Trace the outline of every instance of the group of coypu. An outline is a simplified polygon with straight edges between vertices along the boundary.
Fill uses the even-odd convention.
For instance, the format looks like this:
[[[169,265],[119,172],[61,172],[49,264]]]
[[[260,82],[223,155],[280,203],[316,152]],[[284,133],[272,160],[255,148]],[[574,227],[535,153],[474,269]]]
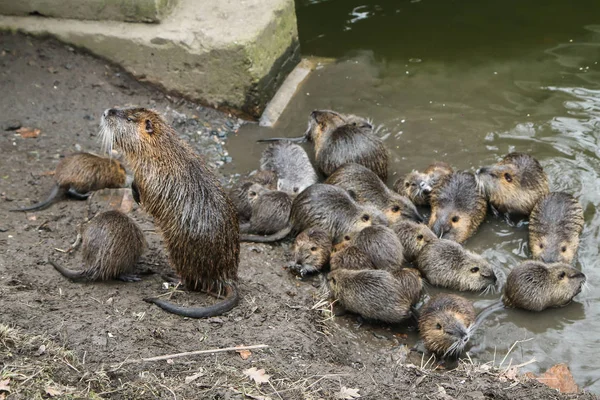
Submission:
[[[322,272],[328,295],[346,310],[366,318],[395,324],[415,316],[426,349],[442,358],[460,355],[474,330],[487,315],[505,306],[535,311],[566,305],[581,291],[586,276],[571,266],[576,254],[583,225],[583,209],[570,194],[549,192],[548,180],[540,164],[528,154],[510,153],[495,165],[471,172],[456,172],[447,163],[435,162],[423,172],[414,171],[395,182],[392,189],[387,187],[388,152],[368,119],[327,110],[312,111],[306,133],[300,138],[273,138],[261,157],[259,170],[245,176],[227,194],[206,164],[155,111],[142,108],[107,109],[101,117],[101,135],[108,150],[119,149],[133,174],[131,185],[134,200],[151,216],[163,237],[175,279],[190,290],[200,290],[225,299],[207,308],[182,307],[157,298],[144,299],[171,313],[196,318],[218,315],[235,307],[239,299],[237,287],[240,241],[271,242],[293,238],[292,259],[286,267],[300,276]],[[471,302],[455,294],[438,294],[417,310],[424,283],[459,291],[485,292],[495,290],[499,283],[492,265],[479,255],[464,249],[461,244],[476,232],[489,208],[497,215],[529,217],[529,243],[533,259],[514,267],[508,277],[500,300],[477,315]],[[118,211],[108,211],[93,218],[83,231],[83,271],[70,271],[49,260],[59,272],[71,279],[105,280],[109,279],[138,280],[130,273],[147,245],[141,230],[129,217]],[[64,158],[55,169],[56,184],[48,200],[19,210],[26,211],[49,206],[60,194],[84,200],[94,190],[128,185],[124,165],[113,159],[80,153]],[[312,142],[316,169],[303,148],[295,142]],[[427,223],[416,206],[431,206],[431,214]]]

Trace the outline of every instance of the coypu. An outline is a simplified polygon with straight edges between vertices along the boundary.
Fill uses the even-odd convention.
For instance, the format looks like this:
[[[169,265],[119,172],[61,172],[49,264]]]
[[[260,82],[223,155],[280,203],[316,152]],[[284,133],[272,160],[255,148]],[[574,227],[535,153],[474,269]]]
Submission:
[[[164,300],[152,298],[144,300],[155,304],[169,312],[193,318],[202,318],[221,314],[236,306],[239,299],[237,287],[239,256],[239,225],[236,211],[231,201],[222,188],[216,176],[206,167],[205,163],[176,133],[157,112],[143,108],[107,109],[101,117],[101,133],[106,144],[120,148],[130,162],[143,209],[152,216],[164,239],[171,266],[179,276],[184,286],[191,290],[200,290],[219,295],[224,288],[227,295],[224,300],[212,306],[200,308],[179,307]]]
[[[329,235],[336,244],[344,234],[360,230],[365,227],[373,225],[388,225],[385,217],[380,211],[369,205],[361,205],[354,201],[346,191],[339,187],[331,185],[317,183],[311,186],[298,195],[293,201],[289,226],[276,233],[268,236],[252,235],[242,235],[241,240],[259,242],[271,242],[283,239],[291,232],[300,232],[308,228],[317,227],[324,229]]]
[[[457,358],[460,356],[471,336],[476,316],[472,303],[460,296],[452,294],[440,294],[435,296],[420,310],[419,325],[420,334],[427,350],[432,353],[443,358]]]
[[[426,279],[433,285],[460,291],[475,291],[492,290],[497,280],[492,266],[482,257],[465,249],[456,242],[444,239],[438,239],[428,243],[423,247],[416,260],[416,265]]]
[[[392,223],[402,218],[422,222],[423,219],[412,202],[407,198],[392,191],[383,183],[373,171],[359,164],[350,163],[342,166],[337,170],[327,179],[325,183],[338,186],[346,190],[358,203],[370,203],[382,211],[386,216],[389,222]]]
[[[396,234],[402,244],[404,251],[404,257],[406,261],[411,262],[415,261],[423,247],[428,243],[437,239],[437,237],[426,225],[407,220],[400,220],[392,225],[391,228]]]
[[[529,246],[534,259],[539,259],[546,263],[561,262],[571,264],[577,252],[579,244],[579,237],[584,227],[584,217],[582,205],[572,195],[562,192],[553,192],[542,197],[534,207],[529,217]]]
[[[394,191],[406,197],[416,205],[429,205],[431,192],[439,180],[446,176],[453,174],[454,172],[451,166],[444,162],[434,162],[423,172],[414,170],[396,181],[393,186]]]
[[[277,188],[277,175],[271,171],[257,171],[255,174],[251,174],[237,182],[229,191],[230,198],[237,210],[238,216],[241,222],[246,222],[250,220],[252,209],[248,196],[248,189],[254,184],[259,184],[267,189],[274,190]]]
[[[70,279],[76,280],[83,279],[91,281],[100,280],[104,281],[114,279],[125,281],[139,281],[138,277],[129,274],[147,247],[146,241],[141,230],[131,218],[119,211],[111,210],[100,214],[93,218],[82,232],[82,256],[84,268],[80,271],[76,271],[65,268],[50,260],[48,262],[54,266],[61,274]]]
[[[240,225],[240,233],[250,233],[264,235],[275,233],[288,226],[292,203],[292,199],[287,193],[280,191],[266,189],[262,186],[258,184],[252,184],[248,190],[248,196],[252,209],[251,216],[249,222]]]
[[[269,145],[263,152],[260,162],[261,166],[261,170],[273,171],[277,176],[277,190],[285,192],[291,196],[295,196],[310,186],[318,181],[318,177],[304,149],[300,146],[289,141],[281,141]]]
[[[364,318],[390,323],[399,323],[412,316],[412,308],[419,300],[422,289],[422,281],[418,272],[411,268],[405,268],[393,274],[384,270],[352,270],[340,269],[332,271],[328,274],[326,281],[331,298],[336,299],[345,310],[358,314]]]
[[[84,200],[88,198],[92,191],[108,188],[119,188],[125,186],[126,182],[126,172],[124,167],[119,161],[112,159],[81,152],[72,154],[62,159],[56,167],[54,177],[55,183],[49,195],[45,200],[27,207],[10,210],[13,211],[25,211],[40,210],[46,208],[61,197],[68,196],[80,200]]]
[[[314,227],[302,231],[295,239],[292,250],[293,254],[293,259],[289,264],[289,268],[298,273],[303,277],[311,273],[320,272],[329,261],[332,248],[332,243],[329,235],[325,230]]]
[[[478,191],[477,183],[473,174],[466,172],[458,172],[441,179],[432,191],[431,200],[432,213],[428,225],[437,236],[443,238],[462,243],[473,235],[485,217],[487,209],[487,204],[484,196]]]
[[[478,185],[484,193],[493,209],[502,213],[528,216],[539,199],[549,192],[548,179],[540,163],[530,155],[516,152],[507,155],[499,162],[490,167],[483,167],[477,170],[476,174]]]

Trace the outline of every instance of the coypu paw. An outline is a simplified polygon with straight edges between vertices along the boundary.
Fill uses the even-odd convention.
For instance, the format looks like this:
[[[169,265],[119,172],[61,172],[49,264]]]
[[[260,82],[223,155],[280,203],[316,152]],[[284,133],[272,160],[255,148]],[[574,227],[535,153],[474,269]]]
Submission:
[[[84,193],[80,193],[74,189],[73,188],[69,188],[67,192],[68,196],[75,199],[80,200],[87,200],[88,198],[91,194],[91,192]]]
[[[124,282],[137,282],[141,281],[141,278],[140,277],[136,275],[122,274],[123,275],[119,275],[116,279]]]

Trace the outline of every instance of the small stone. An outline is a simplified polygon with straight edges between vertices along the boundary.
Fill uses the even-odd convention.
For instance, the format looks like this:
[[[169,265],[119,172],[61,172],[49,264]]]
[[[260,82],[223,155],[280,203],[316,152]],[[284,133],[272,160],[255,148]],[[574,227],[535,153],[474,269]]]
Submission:
[[[218,133],[218,137],[221,138],[225,138],[227,136],[226,132],[220,131]]]
[[[226,163],[231,163],[232,161],[232,157],[228,156],[224,156],[223,158],[222,156],[222,160]]]
[[[211,130],[210,133],[211,136],[215,136],[218,135],[219,132],[215,130]]]
[[[72,65],[68,63],[64,65],[64,68],[68,70],[71,70],[72,69]]]

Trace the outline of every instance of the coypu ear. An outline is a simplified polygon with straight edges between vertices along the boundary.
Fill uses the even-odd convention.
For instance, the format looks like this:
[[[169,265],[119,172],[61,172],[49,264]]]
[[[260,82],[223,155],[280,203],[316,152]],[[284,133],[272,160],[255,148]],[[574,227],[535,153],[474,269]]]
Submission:
[[[152,122],[148,119],[146,119],[145,124],[145,129],[148,134],[153,134],[154,132],[153,126]]]

